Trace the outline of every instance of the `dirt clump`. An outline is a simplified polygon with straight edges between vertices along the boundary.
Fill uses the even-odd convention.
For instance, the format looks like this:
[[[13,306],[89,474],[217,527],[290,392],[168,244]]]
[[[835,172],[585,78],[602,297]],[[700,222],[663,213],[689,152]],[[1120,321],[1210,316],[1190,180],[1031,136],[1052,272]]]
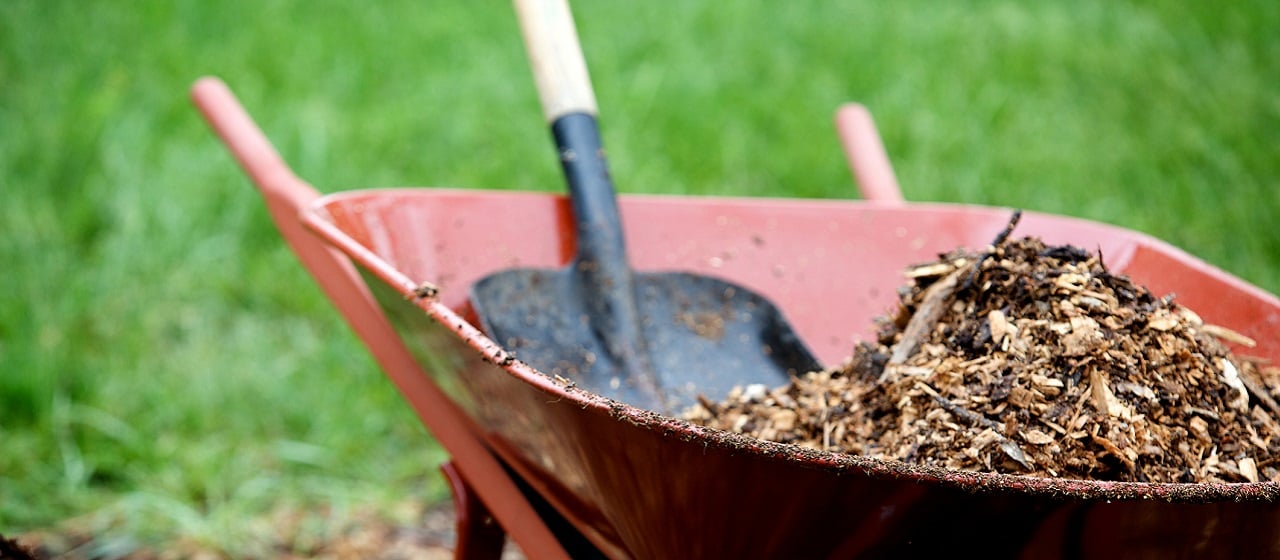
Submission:
[[[34,560],[34,553],[17,540],[11,540],[0,533],[0,560]]]
[[[961,470],[1089,480],[1156,482],[1251,482],[1280,480],[1280,409],[1275,400],[1280,371],[1257,359],[1234,355],[1229,346],[1251,348],[1255,342],[1226,328],[1209,324],[1170,297],[1157,297],[1122,275],[1109,272],[1100,254],[1071,246],[1048,246],[1037,238],[1010,239],[1018,214],[984,251],[955,250],[932,262],[908,268],[896,312],[880,319],[878,340],[861,343],[842,367],[802,375],[784,387],[745,386],[721,403],[702,400],[682,416],[698,424],[805,447]]]

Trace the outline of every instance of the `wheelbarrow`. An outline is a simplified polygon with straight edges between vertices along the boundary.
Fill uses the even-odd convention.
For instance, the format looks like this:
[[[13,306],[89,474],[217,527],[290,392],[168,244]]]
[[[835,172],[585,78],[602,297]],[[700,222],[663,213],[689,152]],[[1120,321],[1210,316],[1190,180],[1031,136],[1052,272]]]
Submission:
[[[1280,486],[1274,483],[1176,484],[1098,482],[951,471],[798,448],[705,428],[601,397],[525,365],[483,334],[467,298],[469,285],[490,273],[514,266],[558,267],[571,257],[573,230],[565,197],[556,194],[423,188],[360,190],[321,195],[291,171],[224,84],[205,77],[192,90],[199,108],[260,190],[282,235],[451,458],[443,468],[453,486],[459,533],[457,556],[495,557],[507,533],[529,557],[701,558],[942,556],[962,549],[994,557],[1280,557]],[[837,128],[863,200],[802,200],[638,195],[619,197],[636,269],[679,269],[721,277],[750,287],[780,305],[822,363],[836,364],[849,355],[855,338],[872,337],[873,317],[892,306],[903,268],[959,246],[982,247],[1009,219],[1004,207],[904,202],[869,112],[853,103],[836,111]],[[1019,233],[1102,250],[1111,270],[1126,274],[1158,294],[1171,292],[1205,319],[1262,342],[1253,354],[1276,362],[1280,353],[1280,299],[1157,239],[1116,226],[1027,211]]]

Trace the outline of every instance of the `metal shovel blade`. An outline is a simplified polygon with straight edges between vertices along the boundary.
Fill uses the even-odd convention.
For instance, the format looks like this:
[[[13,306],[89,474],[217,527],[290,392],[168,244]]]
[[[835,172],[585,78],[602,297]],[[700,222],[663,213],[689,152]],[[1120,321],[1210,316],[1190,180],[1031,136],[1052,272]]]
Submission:
[[[775,307],[759,294],[719,279],[685,272],[633,273],[641,343],[637,356],[614,358],[620,353],[609,350],[585,302],[575,263],[558,270],[510,269],[485,278],[473,286],[471,299],[487,333],[521,360],[550,375],[572,380],[578,387],[643,408],[670,412],[693,403],[699,394],[721,401],[735,385],[763,384],[772,387],[788,383],[789,377],[822,368]]]

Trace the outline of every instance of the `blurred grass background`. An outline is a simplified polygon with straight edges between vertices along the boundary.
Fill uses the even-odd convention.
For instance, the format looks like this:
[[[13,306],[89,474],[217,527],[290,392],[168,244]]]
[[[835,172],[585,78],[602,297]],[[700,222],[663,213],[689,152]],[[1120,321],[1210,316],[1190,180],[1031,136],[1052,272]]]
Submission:
[[[123,549],[187,540],[247,555],[270,541],[260,521],[283,507],[328,509],[331,519],[363,507],[391,511],[404,501],[432,501],[446,496],[434,466],[444,458],[278,237],[247,181],[189,104],[186,89],[201,74],[225,78],[296,171],[323,191],[410,185],[559,190],[560,183],[511,8],[507,2],[157,1],[8,0],[0,8],[0,531],[8,534],[75,523]],[[1012,206],[1089,218],[1151,233],[1274,293],[1280,283],[1280,3],[1265,0],[1215,4],[1166,0],[1033,3],[1002,1],[801,2],[664,0],[626,3],[580,2],[574,7],[600,105],[615,178],[623,191],[748,196],[851,198],[856,196],[830,121],[838,104],[857,99],[872,108],[908,199]]]

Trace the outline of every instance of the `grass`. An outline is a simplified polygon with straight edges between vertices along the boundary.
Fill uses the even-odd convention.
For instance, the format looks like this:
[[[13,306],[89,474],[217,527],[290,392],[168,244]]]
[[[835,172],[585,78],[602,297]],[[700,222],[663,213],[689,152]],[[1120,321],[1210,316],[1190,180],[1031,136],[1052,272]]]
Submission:
[[[247,181],[190,107],[185,91],[198,75],[217,74],[229,83],[296,171],[324,191],[402,184],[557,190],[560,186],[511,8],[504,2],[388,1],[373,7],[330,1],[84,3],[65,0],[0,2],[0,372],[0,533],[53,527],[70,520],[126,545],[195,540],[247,555],[267,541],[257,520],[282,507],[391,510],[402,500],[439,500],[446,494],[434,468],[443,455],[281,242]],[[855,194],[830,124],[836,105],[856,99],[873,109],[908,199],[1003,205],[1090,218],[1152,233],[1273,293],[1280,288],[1280,50],[1280,4],[1266,0],[1219,5],[1170,1],[1037,4],[1010,2],[672,2],[580,3],[575,9],[600,104],[615,177],[623,191],[851,199]]]

